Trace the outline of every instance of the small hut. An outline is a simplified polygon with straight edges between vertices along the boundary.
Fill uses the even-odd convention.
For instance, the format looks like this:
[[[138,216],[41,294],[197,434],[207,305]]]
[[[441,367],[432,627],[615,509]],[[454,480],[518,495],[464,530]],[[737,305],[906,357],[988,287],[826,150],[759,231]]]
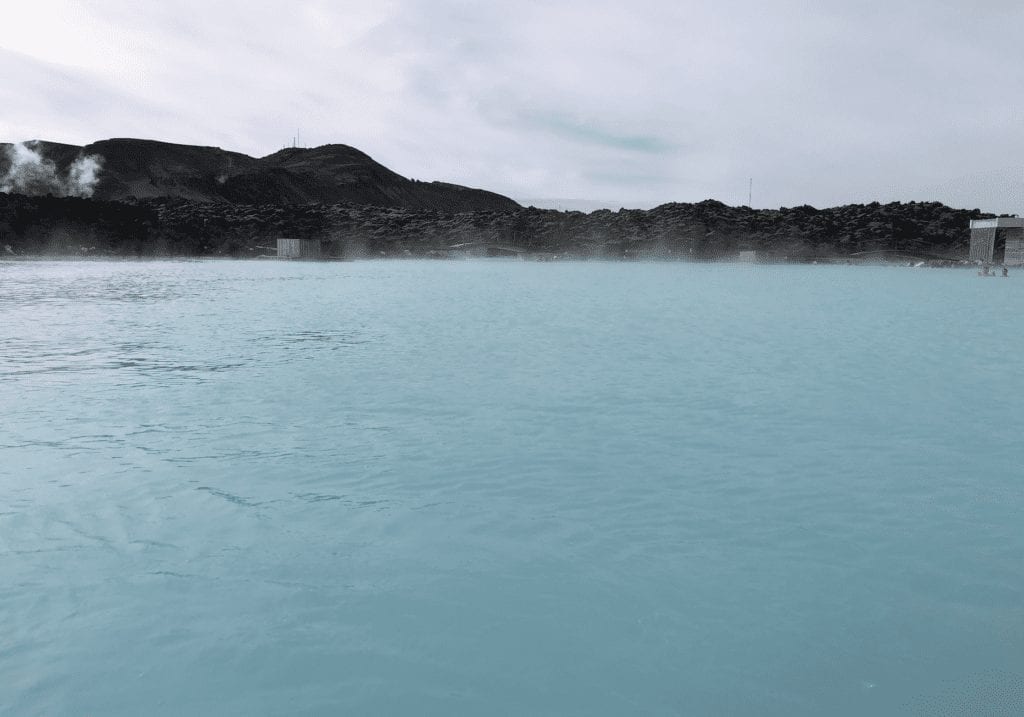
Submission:
[[[1024,266],[1024,219],[1013,217],[1000,217],[991,219],[975,220],[970,221],[970,250],[969,257],[971,261],[986,264],[1002,264],[1008,266]]]
[[[759,252],[755,250],[740,250],[738,259],[741,263],[757,263],[762,260]]]
[[[278,258],[287,259],[308,259],[314,260],[322,258],[322,248],[320,239],[277,238],[277,254]]]

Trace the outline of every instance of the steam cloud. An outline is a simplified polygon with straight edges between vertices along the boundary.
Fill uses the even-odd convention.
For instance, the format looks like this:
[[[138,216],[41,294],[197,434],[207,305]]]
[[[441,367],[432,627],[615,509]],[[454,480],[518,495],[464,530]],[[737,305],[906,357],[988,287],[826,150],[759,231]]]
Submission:
[[[24,194],[34,196],[50,194],[57,196],[92,197],[102,168],[103,158],[98,155],[82,155],[75,159],[68,169],[66,176],[59,176],[55,163],[51,160],[44,158],[40,152],[25,143],[17,143],[7,148],[6,155],[9,167],[0,179],[0,192]]]

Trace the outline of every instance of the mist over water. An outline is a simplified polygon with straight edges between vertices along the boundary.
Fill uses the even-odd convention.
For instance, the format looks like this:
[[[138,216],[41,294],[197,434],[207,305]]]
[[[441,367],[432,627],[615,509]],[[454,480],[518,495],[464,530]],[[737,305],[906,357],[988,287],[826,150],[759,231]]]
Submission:
[[[1019,318],[1024,278],[980,279],[971,272],[848,267],[472,262],[259,263],[210,261],[133,263],[0,262],[0,714],[104,714],[1013,715],[1024,710],[1024,569],[1020,445],[1024,429],[1018,357],[1024,354]]]

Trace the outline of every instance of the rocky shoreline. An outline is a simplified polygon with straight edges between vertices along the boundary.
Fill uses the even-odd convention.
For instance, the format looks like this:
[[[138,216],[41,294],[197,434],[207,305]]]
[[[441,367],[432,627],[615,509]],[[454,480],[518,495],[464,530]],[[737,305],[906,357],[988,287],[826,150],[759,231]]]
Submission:
[[[336,257],[350,259],[384,257],[455,258],[465,256],[520,256],[538,259],[666,259],[708,261],[739,257],[740,252],[756,252],[756,261],[893,261],[948,265],[966,260],[969,238],[968,220],[992,216],[976,210],[954,209],[938,203],[876,203],[820,209],[807,206],[769,210],[733,207],[711,200],[693,204],[671,203],[648,210],[596,211],[588,214],[525,207],[451,213],[429,210],[345,204],[234,204],[166,198],[114,201],[65,197],[0,194],[0,256],[216,257],[244,258],[272,254],[278,236],[309,238],[330,242]]]

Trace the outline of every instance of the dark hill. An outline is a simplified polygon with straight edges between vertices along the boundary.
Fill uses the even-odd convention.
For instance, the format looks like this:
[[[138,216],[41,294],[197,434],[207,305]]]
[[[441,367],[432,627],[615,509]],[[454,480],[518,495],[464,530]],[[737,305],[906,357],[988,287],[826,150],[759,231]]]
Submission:
[[[102,157],[102,170],[91,194],[97,200],[115,200],[175,197],[195,201],[240,204],[273,204],[340,203],[450,212],[511,209],[518,206],[513,200],[495,193],[438,182],[427,183],[410,180],[386,168],[355,148],[337,144],[308,149],[288,148],[259,159],[214,147],[193,146],[138,139],[109,139],[81,147],[41,141],[29,145],[56,165],[57,173],[63,177],[77,158],[90,155]],[[0,176],[9,170],[6,150],[10,145],[0,144]]]

